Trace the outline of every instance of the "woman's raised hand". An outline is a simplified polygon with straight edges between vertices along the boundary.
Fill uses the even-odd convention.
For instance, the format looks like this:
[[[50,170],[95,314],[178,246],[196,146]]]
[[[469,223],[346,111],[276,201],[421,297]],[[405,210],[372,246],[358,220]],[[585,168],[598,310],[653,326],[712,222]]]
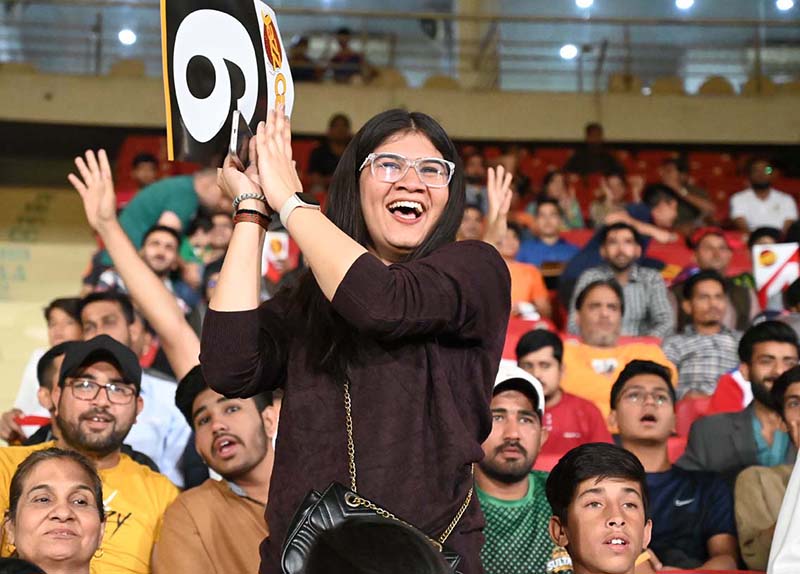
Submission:
[[[279,212],[285,201],[294,194],[302,191],[302,185],[300,181],[292,158],[291,137],[291,126],[282,106],[277,109],[269,111],[266,123],[262,122],[258,125],[256,136],[258,175],[261,187],[269,205],[274,211]]]
[[[510,208],[512,196],[511,182],[512,174],[506,171],[502,165],[498,165],[496,169],[488,168],[487,191],[488,206],[484,236],[484,240],[495,245],[499,244],[505,235],[507,228],[507,219]]]
[[[217,182],[219,186],[230,199],[234,199],[239,195],[245,193],[261,193],[258,175],[257,160],[257,149],[255,137],[252,137],[249,143],[249,154],[250,162],[243,173],[237,165],[237,161],[229,155],[224,160],[223,167],[218,169],[217,174]]]
[[[89,225],[96,231],[104,225],[116,219],[116,198],[111,170],[105,150],[101,149],[97,154],[91,150],[87,150],[84,157],[77,156],[74,162],[81,177],[70,173],[67,178],[81,197]]]
[[[511,173],[506,171],[502,165],[498,165],[496,169],[491,167],[488,169],[487,182],[487,196],[488,204],[487,221],[493,222],[502,217],[507,217],[510,207],[512,196],[511,182],[513,177]]]

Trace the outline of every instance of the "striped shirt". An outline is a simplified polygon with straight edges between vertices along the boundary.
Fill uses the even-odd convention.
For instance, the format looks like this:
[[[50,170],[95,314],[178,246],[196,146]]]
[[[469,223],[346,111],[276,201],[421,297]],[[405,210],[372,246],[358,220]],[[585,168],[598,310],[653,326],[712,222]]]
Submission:
[[[682,333],[668,337],[663,343],[662,348],[666,356],[678,367],[679,381],[676,391],[679,399],[689,392],[694,391],[709,395],[714,394],[719,376],[739,366],[738,345],[742,333],[733,331],[723,325],[719,333],[708,335],[698,334],[693,325],[688,325]]]
[[[673,310],[669,302],[667,290],[663,279],[658,271],[634,265],[630,268],[628,282],[623,286],[624,310],[622,321],[621,334],[625,336],[649,336],[663,339],[674,332],[675,318]],[[582,273],[576,284],[571,301],[568,328],[570,333],[578,334],[575,302],[577,297],[588,284],[600,280],[615,279],[614,271],[606,264],[588,269]]]

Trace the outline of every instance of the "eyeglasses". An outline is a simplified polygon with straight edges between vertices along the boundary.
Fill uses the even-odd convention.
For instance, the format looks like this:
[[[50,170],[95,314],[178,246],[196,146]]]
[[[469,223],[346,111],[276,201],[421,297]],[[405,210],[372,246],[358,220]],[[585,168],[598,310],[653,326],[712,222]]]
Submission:
[[[399,154],[387,153],[370,153],[359,168],[359,172],[363,170],[367,164],[371,163],[371,172],[373,176],[383,182],[394,183],[404,178],[409,169],[413,166],[421,182],[430,187],[444,187],[448,185],[453,175],[455,168],[455,163],[439,158],[420,158],[413,160]]]
[[[633,404],[644,404],[648,397],[652,397],[654,403],[658,406],[662,406],[667,404],[671,404],[672,400],[671,396],[667,393],[658,391],[649,392],[638,390],[631,390],[622,395],[621,399]]]
[[[69,383],[73,395],[77,400],[90,401],[95,400],[102,388],[105,389],[106,394],[110,403],[117,404],[129,404],[136,393],[133,388],[115,383],[110,383],[102,385],[90,379],[84,378],[78,378]]]

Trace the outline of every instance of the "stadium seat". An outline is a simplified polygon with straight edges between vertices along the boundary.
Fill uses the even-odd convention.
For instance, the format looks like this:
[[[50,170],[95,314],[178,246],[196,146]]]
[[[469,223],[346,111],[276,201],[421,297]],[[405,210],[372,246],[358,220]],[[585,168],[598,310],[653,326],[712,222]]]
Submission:
[[[648,248],[645,254],[647,257],[659,260],[667,264],[676,266],[682,268],[689,265],[693,262],[693,254],[682,239],[679,239],[672,243],[665,244],[654,241],[650,241]]]
[[[406,78],[398,69],[386,67],[388,68],[379,68],[377,76],[372,80],[371,84],[372,86],[388,88],[406,88],[408,85]]]
[[[547,172],[551,169],[561,169],[567,161],[574,151],[572,148],[562,147],[551,148],[545,147],[540,147],[535,149],[533,155],[547,165]]]
[[[687,442],[686,437],[680,436],[674,436],[669,438],[667,444],[669,461],[673,463],[678,460],[685,450]]]
[[[292,154],[293,159],[296,163],[297,168],[303,176],[307,176],[309,162],[311,153],[320,143],[318,139],[314,138],[306,138],[302,139],[296,138],[292,138]]]
[[[745,96],[771,96],[777,94],[777,85],[767,76],[762,76],[759,78],[751,77],[742,85],[741,94]]]
[[[777,93],[780,95],[790,95],[795,96],[800,95],[800,80],[796,79],[795,80],[777,85]]]
[[[608,81],[608,92],[613,93],[628,93],[641,94],[642,90],[642,81],[638,76],[631,74],[617,73],[615,74],[611,74]]]
[[[679,401],[676,405],[676,431],[679,437],[688,437],[691,426],[694,421],[704,416],[708,409],[710,401],[710,397],[699,397],[697,398],[685,398]]]
[[[684,82],[682,78],[671,76],[669,77],[663,77],[655,79],[650,85],[651,93],[653,95],[685,95]]]
[[[120,59],[113,63],[109,71],[109,76],[145,77],[145,61],[138,59]]]
[[[583,247],[590,240],[594,233],[594,230],[590,229],[573,229],[562,232],[561,237],[566,241],[579,247]]]
[[[460,86],[457,80],[449,76],[441,75],[432,75],[425,80],[422,87],[426,89],[460,89]]]
[[[518,317],[511,317],[508,324],[505,343],[501,358],[516,361],[515,350],[518,340],[526,333],[534,329],[542,329],[555,331],[555,325],[550,321],[544,318],[533,321],[522,319]]]
[[[734,87],[728,79],[722,76],[711,76],[705,80],[698,90],[698,95],[726,96],[731,95],[735,95],[736,91]]]

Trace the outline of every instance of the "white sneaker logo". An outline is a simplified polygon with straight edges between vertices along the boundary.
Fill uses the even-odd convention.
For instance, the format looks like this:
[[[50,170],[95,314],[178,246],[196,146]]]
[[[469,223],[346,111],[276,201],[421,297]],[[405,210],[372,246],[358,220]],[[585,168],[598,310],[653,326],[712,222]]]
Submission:
[[[675,506],[678,507],[682,507],[692,503],[695,499],[693,498],[691,499],[684,500],[676,499],[675,502]]]

